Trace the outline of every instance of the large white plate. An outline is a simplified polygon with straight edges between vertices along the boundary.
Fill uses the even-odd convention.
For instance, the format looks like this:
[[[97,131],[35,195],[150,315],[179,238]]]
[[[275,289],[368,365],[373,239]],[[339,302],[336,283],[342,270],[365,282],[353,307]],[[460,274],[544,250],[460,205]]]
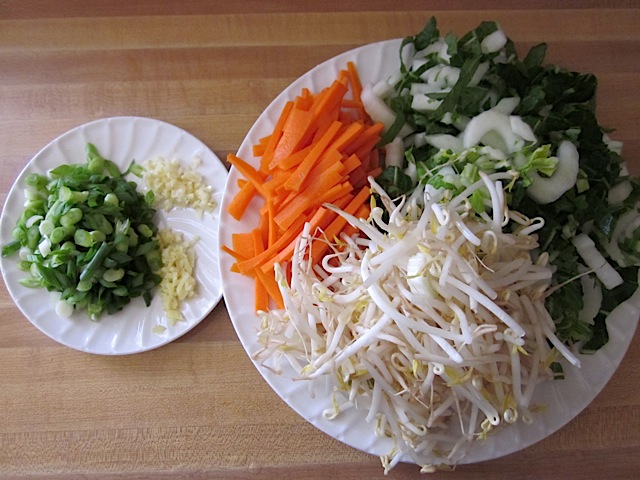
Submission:
[[[76,312],[68,319],[57,317],[46,290],[22,287],[18,281],[26,275],[17,268],[18,256],[2,258],[0,264],[6,285],[13,299],[24,315],[39,329],[54,340],[75,349],[96,354],[119,355],[139,352],[159,347],[181,336],[198,324],[216,305],[222,297],[221,279],[219,275],[218,232],[219,210],[227,174],[227,170],[218,158],[205,144],[189,133],[168,123],[144,117],[113,117],[94,121],[72,129],[54,140],[38,152],[19,175],[8,195],[0,221],[0,241],[3,245],[11,240],[11,232],[23,210],[25,178],[31,173],[44,173],[62,163],[84,163],[86,142],[92,142],[104,157],[112,160],[124,171],[134,158],[138,163],[157,156],[179,160],[189,165],[195,156],[201,157],[202,163],[198,170],[213,188],[214,198],[218,206],[213,213],[200,214],[188,209],[174,209],[170,211],[159,211],[156,218],[159,226],[167,226],[182,233],[187,239],[197,237],[195,274],[198,284],[198,295],[185,303],[183,310],[184,320],[168,327],[159,293],[155,295],[151,305],[147,308],[141,298],[135,299],[121,311],[113,315],[104,315],[99,322],[91,322],[84,312]],[[162,334],[152,332],[155,325],[167,326]],[[140,182],[137,178],[131,176],[132,180]]]
[[[538,414],[532,424],[526,425],[521,422],[497,433],[484,442],[478,442],[460,463],[471,463],[500,457],[529,446],[551,434],[571,420],[590,403],[606,384],[623,358],[637,325],[640,312],[640,294],[636,293],[632,299],[619,307],[608,319],[610,341],[595,355],[581,356],[582,368],[578,369],[565,364],[566,380],[546,382],[537,389],[532,404],[545,404],[549,406],[547,412]],[[342,54],[319,65],[298,79],[280,94],[256,121],[238,150],[240,157],[257,165],[257,159],[253,158],[251,148],[260,138],[270,133],[285,102],[294,98],[304,86],[315,92],[329,85],[349,60],[355,62],[363,82],[373,83],[388,76],[397,66],[400,40],[392,40],[364,46]],[[365,422],[366,412],[353,409],[344,412],[333,421],[323,417],[323,411],[332,407],[331,398],[333,383],[325,379],[322,384],[314,385],[316,396],[311,399],[308,382],[292,381],[287,375],[279,376],[254,361],[255,366],[280,397],[299,414],[322,431],[342,442],[375,455],[387,455],[392,447],[390,441],[374,437],[374,425]],[[222,253],[220,264],[225,302],[237,334],[250,357],[260,349],[256,335],[260,321],[253,312],[252,281],[229,270],[234,259]],[[220,242],[230,246],[232,232],[249,231],[258,223],[257,204],[253,206],[240,223],[225,213],[226,206],[237,191],[238,171],[231,168],[223,200],[220,227]]]

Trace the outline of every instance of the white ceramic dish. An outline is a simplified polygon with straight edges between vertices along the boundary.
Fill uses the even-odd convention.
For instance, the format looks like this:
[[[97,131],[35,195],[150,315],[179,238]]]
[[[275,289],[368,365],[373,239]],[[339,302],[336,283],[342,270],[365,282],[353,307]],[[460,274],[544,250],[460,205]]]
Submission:
[[[187,238],[199,237],[195,249],[197,257],[195,275],[198,282],[198,295],[184,304],[183,310],[184,320],[172,326],[167,325],[160,297],[157,293],[148,309],[140,298],[134,300],[121,311],[113,315],[106,315],[98,322],[91,322],[84,312],[75,312],[70,319],[58,317],[46,290],[22,287],[18,281],[26,275],[17,268],[18,255],[0,259],[0,263],[5,283],[13,299],[24,315],[41,331],[58,342],[84,352],[109,355],[131,354],[159,347],[181,336],[198,324],[214,308],[221,298],[222,290],[218,264],[219,259],[218,226],[220,205],[228,171],[219,159],[205,144],[189,133],[168,123],[144,117],[112,117],[98,120],[79,126],[56,138],[35,155],[18,177],[8,195],[0,221],[0,241],[3,245],[11,240],[11,232],[23,210],[25,177],[32,172],[43,173],[62,163],[84,163],[86,142],[92,142],[104,157],[112,160],[124,171],[134,158],[138,163],[157,156],[179,160],[189,165],[195,155],[203,160],[199,170],[213,190],[217,206],[214,212],[201,215],[190,209],[176,209],[157,212],[158,226],[168,226],[180,232]],[[153,333],[155,325],[167,326],[163,333]],[[131,180],[141,183],[136,177],[130,176]]]
[[[527,447],[556,431],[580,413],[600,392],[620,363],[628,347],[640,315],[640,296],[637,292],[632,299],[619,307],[608,319],[610,339],[608,344],[594,355],[581,357],[582,369],[565,366],[566,380],[548,382],[537,388],[532,404],[548,404],[548,410],[538,415],[532,424],[526,425],[521,422],[492,436],[485,442],[478,442],[460,463],[471,463],[497,458]],[[293,381],[286,375],[279,376],[254,361],[256,367],[268,383],[287,404],[312,424],[332,437],[356,448],[375,455],[387,455],[392,447],[390,441],[374,437],[374,425],[365,422],[366,412],[352,409],[342,413],[334,421],[323,417],[323,411],[331,407],[332,382],[326,378],[314,386],[316,398],[311,398],[308,382]],[[400,39],[365,46],[342,54],[319,65],[295,81],[276,98],[256,121],[239,149],[238,156],[257,165],[251,149],[258,139],[270,133],[285,102],[292,99],[305,87],[316,92],[329,85],[349,60],[355,62],[363,82],[373,83],[388,76],[397,65]],[[259,320],[253,311],[252,280],[229,271],[234,259],[222,253],[220,262],[225,302],[235,329],[250,358],[260,349],[256,336]],[[238,171],[231,168],[222,204],[220,227],[220,244],[231,245],[231,233],[251,230],[257,223],[257,202],[239,223],[225,213],[226,206],[237,191]]]

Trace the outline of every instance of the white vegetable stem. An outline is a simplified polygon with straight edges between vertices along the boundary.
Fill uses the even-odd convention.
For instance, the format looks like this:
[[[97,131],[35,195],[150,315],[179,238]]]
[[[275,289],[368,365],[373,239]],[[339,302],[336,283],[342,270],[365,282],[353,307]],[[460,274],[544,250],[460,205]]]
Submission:
[[[594,242],[588,235],[581,233],[573,238],[572,242],[578,253],[585,263],[597,276],[607,289],[611,289],[622,284],[623,280],[620,274],[609,264],[605,258],[597,249]]]
[[[484,111],[471,119],[462,133],[463,145],[465,149],[481,144],[499,149],[505,153],[511,153],[522,150],[526,141],[534,142],[536,139],[530,127],[520,117],[506,114],[499,107]]]
[[[385,146],[385,164],[387,167],[392,166],[402,168],[404,163],[405,153],[404,143],[401,137],[396,137],[390,142]]]
[[[563,140],[559,145],[557,154],[558,162],[556,170],[551,177],[547,178],[542,177],[535,172],[530,172],[529,176],[532,180],[532,184],[527,188],[526,193],[535,201],[540,204],[547,204],[553,202],[558,199],[568,190],[573,187],[576,183],[579,171],[579,154],[575,145],[567,140]]]
[[[482,40],[481,44],[481,48],[484,53],[491,53],[496,52],[503,48],[506,44],[508,39],[504,32],[501,30],[496,30],[496,31],[488,35]]]
[[[384,125],[385,131],[389,130],[396,120],[396,113],[385,103],[383,99],[375,95],[370,84],[367,84],[362,87],[361,98],[364,108],[372,119],[376,122],[380,122]],[[409,125],[405,124],[397,136],[404,137],[408,135],[413,131]]]

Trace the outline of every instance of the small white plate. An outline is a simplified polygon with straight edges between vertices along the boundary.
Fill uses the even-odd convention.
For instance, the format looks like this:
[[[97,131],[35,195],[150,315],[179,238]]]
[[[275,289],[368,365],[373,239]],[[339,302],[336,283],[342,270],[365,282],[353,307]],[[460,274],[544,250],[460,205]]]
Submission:
[[[535,391],[532,404],[549,406],[546,412],[538,414],[530,425],[520,422],[498,432],[484,442],[477,442],[472,449],[459,463],[472,463],[501,457],[529,446],[552,434],[579,414],[602,390],[619,365],[633,337],[640,313],[640,291],[611,313],[607,321],[610,339],[607,345],[593,355],[581,356],[582,369],[565,364],[565,380],[544,382]],[[247,353],[262,376],[282,399],[305,419],[327,434],[353,447],[377,456],[389,454],[393,445],[389,439],[376,437],[373,424],[365,422],[366,411],[351,409],[331,420],[322,415],[324,411],[332,408],[333,378],[320,378],[313,386],[307,382],[291,380],[298,374],[291,369],[279,376],[253,359],[254,354],[262,348],[256,339],[260,321],[254,312],[253,282],[250,278],[229,271],[234,259],[223,253],[220,262],[225,302],[233,325]],[[286,101],[295,98],[304,86],[315,93],[330,85],[349,60],[355,63],[363,83],[373,83],[386,78],[398,67],[400,40],[391,40],[368,45],[346,52],[319,65],[296,80],[277,97],[258,118],[240,146],[238,156],[257,167],[258,161],[252,154],[252,145],[271,132]],[[255,200],[241,221],[237,221],[226,213],[226,207],[238,190],[237,181],[240,176],[236,168],[231,168],[223,200],[220,224],[220,244],[231,245],[231,233],[248,231],[257,226],[259,202]]]
[[[189,209],[158,210],[156,221],[159,226],[171,228],[183,234],[186,239],[197,237],[195,274],[198,284],[198,294],[184,304],[183,311],[184,320],[172,326],[167,325],[160,295],[156,292],[150,306],[146,307],[142,298],[136,298],[121,311],[112,315],[103,315],[99,322],[91,322],[84,311],[74,312],[70,319],[57,316],[49,294],[45,289],[24,287],[18,283],[26,274],[18,269],[18,255],[0,259],[0,263],[5,283],[13,300],[25,316],[41,331],[57,342],[84,352],[108,355],[120,355],[141,352],[162,346],[183,335],[203,320],[218,303],[222,295],[221,279],[219,273],[219,255],[218,228],[220,205],[228,171],[220,160],[205,144],[189,133],[175,126],[158,120],[141,117],[112,117],[94,121],[72,129],[51,142],[35,155],[20,174],[9,192],[0,221],[0,243],[4,245],[12,240],[11,233],[23,210],[25,177],[33,172],[43,174],[61,163],[85,163],[85,144],[92,142],[104,157],[114,161],[124,172],[133,159],[140,163],[157,156],[179,160],[188,166],[196,155],[203,161],[197,169],[212,188],[217,207],[213,213],[200,214]],[[159,334],[152,331],[156,325],[166,326],[166,330]],[[127,178],[142,184],[134,175]]]

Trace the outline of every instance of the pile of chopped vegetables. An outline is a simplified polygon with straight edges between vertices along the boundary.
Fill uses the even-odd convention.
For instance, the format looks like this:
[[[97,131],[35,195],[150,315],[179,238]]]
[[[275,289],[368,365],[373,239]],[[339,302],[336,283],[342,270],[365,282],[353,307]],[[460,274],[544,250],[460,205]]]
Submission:
[[[240,189],[228,206],[229,215],[238,220],[242,219],[252,200],[257,196],[262,202],[259,224],[251,231],[234,233],[231,246],[223,245],[222,249],[236,259],[233,270],[255,279],[255,311],[268,310],[271,303],[280,308],[284,306],[280,292],[274,278],[274,265],[290,260],[305,223],[311,223],[313,230],[322,231],[328,242],[318,243],[313,252],[314,262],[319,262],[333,238],[345,230],[355,232],[344,219],[323,205],[327,203],[337,206],[352,214],[367,216],[369,195],[367,177],[381,174],[377,145],[383,125],[379,123],[372,123],[360,100],[361,84],[354,63],[348,63],[331,85],[316,94],[305,88],[296,99],[286,103],[273,131],[254,146],[253,153],[260,160],[257,169],[247,161],[232,154],[227,159],[245,178],[239,184]]]
[[[291,227],[278,230],[276,207],[281,200],[300,202],[305,190],[282,191],[281,185],[303,186],[325,144],[309,147],[315,154],[302,174],[274,172],[271,160],[255,169],[246,161],[231,161],[246,178],[229,211],[238,219],[257,190],[265,201],[260,223],[252,233],[235,233],[233,248],[224,247],[236,260],[232,270],[256,278],[256,298],[261,287],[272,292],[255,305],[261,319],[258,339],[263,348],[254,355],[269,370],[306,381],[327,375],[335,382],[334,407],[324,414],[332,419],[348,408],[364,409],[378,436],[392,438],[394,448],[381,458],[386,472],[402,459],[413,459],[424,471],[459,462],[475,441],[517,421],[534,422],[536,407],[530,401],[539,382],[563,376],[562,363],[580,366],[579,354],[593,352],[607,342],[606,316],[637,289],[640,184],[626,174],[618,143],[611,141],[595,118],[595,77],[544,64],[545,44],[535,46],[520,60],[513,44],[495,22],[486,22],[460,38],[450,33],[442,38],[432,18],[421,32],[402,41],[397,72],[377,83],[360,86],[350,105],[372,117],[370,124],[383,126],[379,143],[385,168],[380,175],[369,174],[368,209],[352,208],[327,199],[299,205]],[[253,152],[264,159],[274,141],[286,138],[284,119]],[[317,218],[328,210],[350,227],[332,229]],[[292,145],[304,138],[297,129]],[[269,184],[283,196],[266,191]]]
[[[364,87],[362,97],[368,112],[387,126],[383,139],[387,153],[387,167],[378,181],[390,194],[398,196],[410,192],[420,183],[446,189],[452,197],[478,178],[479,172],[518,172],[516,179],[505,187],[505,198],[509,208],[531,218],[543,218],[544,224],[537,234],[541,252],[547,252],[554,270],[553,285],[557,286],[546,299],[546,304],[556,324],[560,338],[566,343],[579,343],[583,352],[595,351],[607,341],[605,317],[636,290],[640,239],[638,208],[640,183],[628,175],[620,156],[621,144],[610,140],[604,128],[598,124],[595,113],[596,78],[592,75],[568,71],[558,66],[543,64],[546,44],[534,46],[523,59],[519,59],[513,43],[495,22],[485,22],[460,38],[452,34],[441,37],[433,17],[418,35],[406,38],[402,43],[399,70],[389,78]],[[481,190],[469,200],[479,214],[483,213],[486,190]]]
[[[171,229],[159,229],[158,237],[161,254],[162,266],[159,272],[161,279],[159,289],[168,326],[173,326],[178,322],[184,320],[182,309],[183,303],[197,295],[198,285],[194,273],[196,257],[194,246],[200,239],[196,237],[187,241],[182,233]],[[161,334],[164,329],[160,328],[156,331]]]
[[[551,366],[559,355],[579,366],[578,358],[556,337],[554,322],[543,304],[553,276],[546,255],[532,259],[538,245],[531,233],[539,229],[542,223],[508,211],[500,199],[505,174],[499,173],[484,177],[448,202],[444,200],[444,191],[426,185],[397,207],[379,186],[372,184],[383,205],[374,207],[368,222],[340,213],[364,233],[364,237],[343,237],[344,245],[323,258],[321,270],[308,261],[315,241],[307,228],[293,255],[290,280],[276,267],[286,309],[263,312],[259,340],[264,349],[255,354],[278,373],[284,365],[293,365],[300,379],[312,379],[328,373],[336,376],[338,387],[333,409],[325,413],[330,419],[353,407],[368,411],[367,421],[376,422],[376,435],[393,438],[397,447],[382,459],[387,471],[404,456],[427,468],[429,454],[442,454],[441,462],[455,463],[462,458],[475,438],[485,438],[494,428],[520,420],[531,421],[536,407],[530,401],[537,383],[554,377]],[[492,201],[500,205],[488,222],[470,215],[469,196],[480,188],[489,188]]]
[[[51,170],[47,175],[31,173],[26,179],[26,199],[25,208],[12,233],[14,240],[2,247],[2,255],[6,256],[18,253],[20,257],[19,268],[29,274],[19,282],[26,287],[42,287],[61,295],[55,311],[62,316],[69,316],[76,309],[85,311],[91,320],[98,321],[104,313],[111,314],[119,311],[135,297],[143,297],[146,305],[150,304],[153,290],[160,282],[159,272],[162,263],[154,218],[156,211],[150,206],[151,196],[144,197],[137,191],[135,182],[127,181],[115,163],[102,157],[93,144],[87,144],[86,162],[82,164],[63,164]]]

